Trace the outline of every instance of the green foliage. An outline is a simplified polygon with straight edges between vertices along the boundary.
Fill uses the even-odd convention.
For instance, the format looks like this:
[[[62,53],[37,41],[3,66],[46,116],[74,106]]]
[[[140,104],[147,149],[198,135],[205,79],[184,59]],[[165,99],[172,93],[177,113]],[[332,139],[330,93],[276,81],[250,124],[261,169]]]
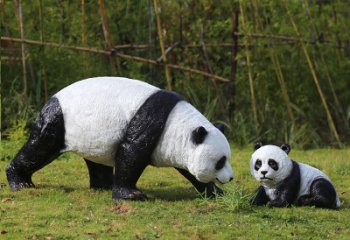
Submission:
[[[249,201],[259,184],[250,176],[249,162],[252,152],[251,148],[239,149],[233,148],[231,162],[235,175],[234,181],[222,186],[228,194],[211,200],[202,198],[198,195],[192,185],[174,169],[148,167],[139,180],[138,187],[148,195],[149,200],[144,202],[114,202],[111,198],[111,191],[97,191],[89,189],[88,171],[83,159],[73,154],[65,154],[41,170],[34,174],[33,179],[36,189],[25,189],[19,192],[11,192],[8,186],[4,170],[10,159],[0,160],[0,225],[1,239],[143,239],[299,239],[347,239],[350,233],[350,205],[350,150],[325,149],[302,151],[292,149],[290,155],[295,160],[316,166],[326,173],[334,182],[342,204],[341,210],[329,210],[310,207],[296,207],[281,209],[250,206]],[[13,156],[23,144],[13,141],[3,141],[5,153]]]
[[[327,118],[302,49],[298,41],[298,37],[304,39],[313,65],[342,142],[346,145],[350,142],[350,83],[349,79],[350,73],[348,13],[350,1],[260,1],[256,0],[214,1],[166,1],[159,1],[161,22],[165,45],[169,46],[182,39],[182,45],[168,52],[168,62],[206,71],[231,79],[231,46],[221,47],[214,45],[232,42],[232,9],[239,9],[239,51],[237,55],[236,94],[228,93],[226,84],[216,83],[216,87],[209,78],[176,70],[170,70],[174,89],[190,101],[213,122],[225,122],[229,127],[229,139],[238,144],[246,144],[259,139],[277,143],[288,141],[301,148],[324,146],[334,146],[336,142],[329,129]],[[23,96],[23,80],[20,49],[20,44],[3,42],[2,56],[17,57],[13,60],[2,61],[2,115],[1,130],[7,132],[17,124],[17,119],[25,119],[29,127],[45,102],[45,82],[47,82],[47,93],[49,97],[65,86],[83,78],[98,76],[112,75],[112,67],[108,57],[100,55],[57,48],[26,45],[26,62],[29,93]],[[43,41],[75,46],[82,46],[82,14],[80,1],[49,1],[42,1],[42,9],[39,1],[22,1],[25,39],[39,40],[42,34]],[[159,58],[160,53],[152,1],[129,0],[120,2],[105,1],[105,8],[113,44],[147,44],[150,48],[140,49],[118,49],[122,53],[153,59]],[[162,88],[166,87],[164,67],[145,64],[117,58],[117,75],[143,80]],[[85,1],[85,25],[86,47],[106,49],[98,1]],[[1,30],[3,36],[20,37],[19,23],[14,10],[14,1],[4,1]],[[256,101],[258,125],[253,120],[252,108],[248,75],[248,66],[251,71]],[[294,117],[289,117],[276,69],[281,71]],[[297,25],[300,36],[296,35],[287,13],[288,9]],[[228,115],[228,104],[232,99],[236,105],[232,116]],[[279,68],[272,62],[272,56],[278,56]],[[287,41],[270,36],[287,36]],[[246,52],[250,57],[250,67],[246,61]],[[250,37],[257,33],[261,37]],[[202,43],[206,45],[204,52]]]

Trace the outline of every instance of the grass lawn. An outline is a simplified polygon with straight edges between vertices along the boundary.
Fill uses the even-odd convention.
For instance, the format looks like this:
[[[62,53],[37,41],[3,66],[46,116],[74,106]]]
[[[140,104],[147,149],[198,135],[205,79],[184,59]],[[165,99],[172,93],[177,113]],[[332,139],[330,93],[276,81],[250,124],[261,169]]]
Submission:
[[[342,203],[342,208],[338,210],[329,210],[306,207],[279,209],[264,207],[251,207],[247,201],[259,184],[250,176],[249,161],[252,152],[251,148],[239,149],[233,147],[231,161],[235,174],[235,180],[223,186],[228,195],[210,200],[199,197],[192,185],[174,169],[147,167],[137,186],[148,195],[149,200],[144,202],[114,202],[111,198],[111,191],[95,191],[89,189],[88,174],[84,161],[78,156],[73,154],[66,154],[35,174],[33,178],[36,188],[13,193],[8,187],[4,170],[9,161],[20,147],[21,142],[9,142],[3,141],[1,149],[0,172],[0,239],[142,239],[302,239],[350,239],[350,149],[341,150],[327,149],[303,151],[292,150],[290,156],[297,161],[308,163],[324,171],[333,180]]]

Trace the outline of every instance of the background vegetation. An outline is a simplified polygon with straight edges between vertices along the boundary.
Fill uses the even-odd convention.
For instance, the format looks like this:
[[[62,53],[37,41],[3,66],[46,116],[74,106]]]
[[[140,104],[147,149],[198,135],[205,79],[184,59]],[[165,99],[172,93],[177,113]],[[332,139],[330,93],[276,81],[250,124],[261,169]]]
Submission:
[[[11,41],[5,37],[20,38],[55,43],[62,45],[100,49],[109,54],[115,45],[132,44],[127,47],[115,49],[114,54],[124,54],[161,61],[162,54],[159,43],[159,35],[166,48],[172,47],[166,56],[167,63],[201,70],[228,79],[228,84],[207,76],[177,70],[170,68],[170,80],[172,89],[181,93],[213,122],[224,122],[230,129],[228,136],[235,144],[244,145],[260,139],[275,143],[288,142],[295,147],[310,147],[350,145],[350,31],[348,25],[350,2],[345,0],[329,1],[325,0],[279,1],[252,0],[244,1],[212,1],[208,0],[200,1],[131,0],[125,1],[64,1],[60,0],[10,1],[1,0],[1,80],[2,114],[1,126],[3,137],[8,138],[14,133],[27,130],[48,97],[67,85],[83,78],[106,75],[114,75],[140,79],[163,88],[168,87],[164,65],[156,65],[123,58],[118,55],[112,56],[57,47],[26,44]],[[154,9],[154,3],[158,3],[160,29],[157,28],[157,15]],[[235,11],[238,17],[238,27],[235,31],[232,16]],[[233,50],[232,43],[238,44],[238,53]],[[233,65],[237,66],[236,73],[232,72]]]

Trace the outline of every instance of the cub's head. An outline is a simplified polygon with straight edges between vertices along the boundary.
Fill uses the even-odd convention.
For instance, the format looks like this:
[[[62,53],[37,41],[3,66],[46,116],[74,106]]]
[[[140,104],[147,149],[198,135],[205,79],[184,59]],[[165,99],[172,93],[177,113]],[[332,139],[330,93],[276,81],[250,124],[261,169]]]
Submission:
[[[188,170],[195,176],[197,180],[204,183],[213,182],[217,181],[221,183],[227,183],[233,179],[233,172],[229,161],[231,153],[229,144],[227,140],[221,131],[220,127],[207,128],[200,126],[191,131],[190,142],[192,149],[190,159],[188,165]]]
[[[267,145],[263,146],[260,142],[255,144],[254,149],[255,151],[252,155],[250,162],[250,167],[252,176],[263,185],[272,187],[277,185],[287,177],[289,176],[292,170],[293,163],[292,162],[288,155],[291,149],[288,144],[284,144],[280,147],[273,145]]]

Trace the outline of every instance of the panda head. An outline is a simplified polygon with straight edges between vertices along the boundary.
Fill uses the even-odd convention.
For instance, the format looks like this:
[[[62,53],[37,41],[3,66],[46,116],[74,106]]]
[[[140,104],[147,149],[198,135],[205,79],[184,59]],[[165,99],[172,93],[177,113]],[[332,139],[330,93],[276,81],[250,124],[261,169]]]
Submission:
[[[190,138],[190,144],[192,145],[192,149],[189,160],[188,165],[188,170],[195,176],[197,180],[204,183],[213,182],[227,183],[233,179],[233,172],[231,166],[229,162],[231,153],[229,144],[227,140],[221,131],[219,127],[206,128],[202,126],[199,126],[192,130]]]
[[[287,177],[289,176],[292,170],[293,166],[292,160],[289,158],[288,154],[291,149],[288,144],[284,144],[280,147],[273,145],[267,145],[263,146],[260,142],[256,143],[254,149],[255,151],[252,155],[250,162],[250,167],[252,176],[264,186],[271,187],[276,186]]]

